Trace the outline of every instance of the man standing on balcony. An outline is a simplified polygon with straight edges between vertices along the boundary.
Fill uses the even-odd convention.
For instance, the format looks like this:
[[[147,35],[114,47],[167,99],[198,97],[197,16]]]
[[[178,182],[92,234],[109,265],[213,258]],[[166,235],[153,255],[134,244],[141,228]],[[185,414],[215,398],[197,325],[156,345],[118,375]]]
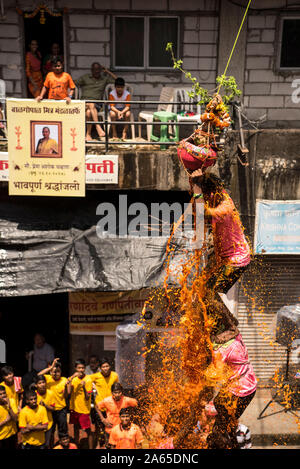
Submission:
[[[109,70],[101,66],[98,62],[94,62],[91,67],[91,73],[85,74],[75,81],[76,86],[81,88],[82,93],[80,97],[83,100],[102,100],[104,96],[105,87],[109,84],[114,82],[117,77]],[[98,113],[101,107],[100,103],[87,102],[86,105],[86,120],[98,122]],[[91,132],[92,128],[92,124],[87,124],[86,141],[92,140]],[[96,123],[96,129],[99,137],[103,137],[105,133],[100,125]]]

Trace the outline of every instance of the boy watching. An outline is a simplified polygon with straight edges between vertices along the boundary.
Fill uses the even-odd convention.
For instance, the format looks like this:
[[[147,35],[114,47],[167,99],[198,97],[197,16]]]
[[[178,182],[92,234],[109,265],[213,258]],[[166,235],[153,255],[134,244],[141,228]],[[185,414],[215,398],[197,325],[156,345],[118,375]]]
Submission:
[[[86,367],[85,372],[87,375],[91,375],[95,373],[99,372],[99,358],[95,355],[91,355],[89,359],[89,363]]]
[[[136,407],[138,403],[136,399],[128,397],[123,395],[123,389],[120,383],[117,382],[112,385],[111,389],[112,395],[104,399],[100,402],[95,405],[95,408],[99,416],[101,421],[105,425],[106,439],[106,444],[108,443],[109,435],[113,427],[120,423],[120,417],[119,413],[122,408],[132,407]],[[105,417],[102,412],[103,408],[106,412],[107,416]]]
[[[74,437],[76,445],[79,446],[79,433],[80,429],[87,433],[89,449],[92,449],[93,442],[92,439],[90,415],[91,407],[92,381],[90,375],[85,375],[85,362],[82,358],[75,361],[75,372],[68,380],[68,391],[71,397],[70,402],[70,424],[73,424],[74,428]]]
[[[52,449],[61,449],[65,450],[74,449],[78,449],[76,445],[73,443],[71,443],[70,438],[68,434],[62,434],[64,435],[60,435],[59,442],[59,444]]]
[[[55,399],[53,391],[47,389],[47,385],[45,376],[41,375],[35,379],[35,385],[37,393],[37,403],[44,406],[46,408],[47,412],[48,421],[48,425],[47,429],[45,433],[45,447],[48,448],[50,447],[50,443],[52,432],[53,420],[52,413],[55,409]]]
[[[45,435],[48,425],[48,419],[47,412],[45,407],[37,403],[37,395],[35,391],[29,389],[25,395],[26,406],[21,409],[19,416],[19,425],[22,437],[22,449],[45,449]]]
[[[118,101],[130,101],[131,97],[130,93],[125,89],[125,82],[123,78],[119,77],[115,80],[115,87],[109,95],[109,100],[114,102],[110,106],[110,117],[112,121],[120,120],[129,121],[130,117],[130,104],[121,103]],[[126,139],[127,137],[128,124],[125,124],[122,134],[122,139]],[[113,123],[112,128],[113,138],[117,138],[117,134],[116,125]]]
[[[48,99],[61,100],[65,99],[67,103],[70,103],[74,93],[76,87],[71,76],[67,73],[63,71],[63,62],[61,58],[57,57],[52,60],[52,71],[47,74],[42,90],[40,95],[36,97],[36,101],[40,102],[44,97],[47,91],[48,93]]]
[[[17,443],[17,430],[18,410],[14,399],[9,399],[7,396],[6,391],[4,386],[0,386],[0,449],[16,449]]]
[[[143,435],[139,426],[133,423],[132,422],[132,418],[131,409],[127,408],[121,409],[119,414],[120,420],[120,424],[116,425],[111,431],[109,439],[109,443],[112,449],[140,449],[142,446],[142,442],[144,439]]]
[[[39,372],[38,376],[44,375],[46,380],[46,385],[47,389],[52,391],[54,395],[55,410],[52,411],[53,424],[52,426],[51,445],[53,444],[54,434],[57,425],[59,434],[66,433],[68,432],[67,417],[67,404],[66,400],[68,396],[67,382],[67,378],[62,376],[61,365],[58,358],[56,358],[51,365],[51,366]]]
[[[100,361],[100,371],[91,375],[91,378],[96,391],[94,406],[92,409],[91,414],[92,421],[95,425],[96,429],[96,437],[97,443],[100,439],[100,434],[104,435],[105,428],[98,415],[97,411],[95,410],[95,406],[100,402],[107,397],[111,396],[111,388],[114,383],[118,382],[118,374],[111,370],[111,366],[107,358],[102,358]],[[106,418],[105,408],[100,410],[102,411],[102,415]]]
[[[0,384],[0,385],[4,386],[8,398],[14,400],[18,409],[21,409],[22,403],[22,396],[23,390],[22,385],[17,383],[21,380],[19,378],[15,378],[13,368],[9,366],[4,366],[1,370],[1,374],[3,378],[3,380]]]

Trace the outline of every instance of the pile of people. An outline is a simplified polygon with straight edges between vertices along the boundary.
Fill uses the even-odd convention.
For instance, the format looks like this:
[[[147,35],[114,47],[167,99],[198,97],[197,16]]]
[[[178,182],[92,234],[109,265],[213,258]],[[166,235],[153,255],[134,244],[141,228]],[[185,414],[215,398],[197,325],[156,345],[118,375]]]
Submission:
[[[248,267],[251,261],[251,252],[238,211],[220,179],[205,167],[205,159],[195,159],[198,169],[187,169],[192,195],[193,205],[203,204],[205,222],[205,226],[211,230],[213,248],[205,268],[201,273],[200,278],[194,281],[193,288],[196,292],[193,306],[201,316],[204,307],[211,326],[206,326],[205,321],[200,322],[203,328],[210,327],[208,343],[205,352],[207,356],[206,365],[221,363],[227,366],[227,374],[219,390],[212,400],[215,411],[213,423],[205,437],[207,449],[233,449],[240,447],[236,436],[242,427],[239,423],[239,419],[256,394],[257,380],[252,366],[249,360],[247,349],[238,328],[238,321],[227,307],[227,294]],[[208,389],[208,393],[204,390],[199,395],[194,404],[194,411],[187,415],[183,422],[182,429],[176,436],[176,444],[180,446],[190,433],[196,422],[197,415],[203,415],[203,396],[214,390]],[[218,101],[215,97],[210,103],[220,103],[221,99],[218,94]]]

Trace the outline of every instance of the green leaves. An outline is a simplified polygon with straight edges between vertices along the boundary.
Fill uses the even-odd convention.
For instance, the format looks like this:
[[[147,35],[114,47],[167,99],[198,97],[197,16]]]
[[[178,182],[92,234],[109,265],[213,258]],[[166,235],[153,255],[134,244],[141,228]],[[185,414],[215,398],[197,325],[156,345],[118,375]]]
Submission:
[[[226,105],[227,104],[231,102],[235,96],[240,96],[242,92],[238,89],[235,78],[232,76],[227,76],[223,75],[216,78],[216,82],[219,86],[220,87],[224,89],[225,93],[223,97],[223,101]]]
[[[212,96],[207,89],[201,87],[197,80],[197,78],[192,76],[190,72],[184,70],[182,66],[184,62],[180,59],[176,59],[174,55],[172,42],[168,42],[166,46],[166,51],[170,52],[172,58],[173,64],[173,68],[181,71],[185,76],[185,78],[189,79],[192,83],[192,91],[188,93],[189,97],[196,100],[200,104],[205,105],[211,100]],[[223,75],[217,77],[216,80],[217,88],[210,91],[214,92],[218,89],[219,90],[223,89],[222,99],[224,104],[228,104],[233,100],[235,96],[240,96],[241,92],[238,88],[235,78],[232,76],[227,76],[223,74]]]

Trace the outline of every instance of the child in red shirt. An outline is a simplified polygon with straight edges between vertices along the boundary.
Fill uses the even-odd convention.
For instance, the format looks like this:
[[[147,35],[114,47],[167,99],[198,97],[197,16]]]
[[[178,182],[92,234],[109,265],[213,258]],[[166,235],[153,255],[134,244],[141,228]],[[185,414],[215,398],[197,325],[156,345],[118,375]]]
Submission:
[[[67,103],[70,103],[72,97],[75,89],[75,85],[71,76],[67,73],[63,71],[63,64],[62,59],[58,58],[54,58],[52,62],[52,71],[47,74],[42,90],[40,95],[35,98],[39,103],[43,98],[48,90],[48,99],[61,100],[65,99]]]

